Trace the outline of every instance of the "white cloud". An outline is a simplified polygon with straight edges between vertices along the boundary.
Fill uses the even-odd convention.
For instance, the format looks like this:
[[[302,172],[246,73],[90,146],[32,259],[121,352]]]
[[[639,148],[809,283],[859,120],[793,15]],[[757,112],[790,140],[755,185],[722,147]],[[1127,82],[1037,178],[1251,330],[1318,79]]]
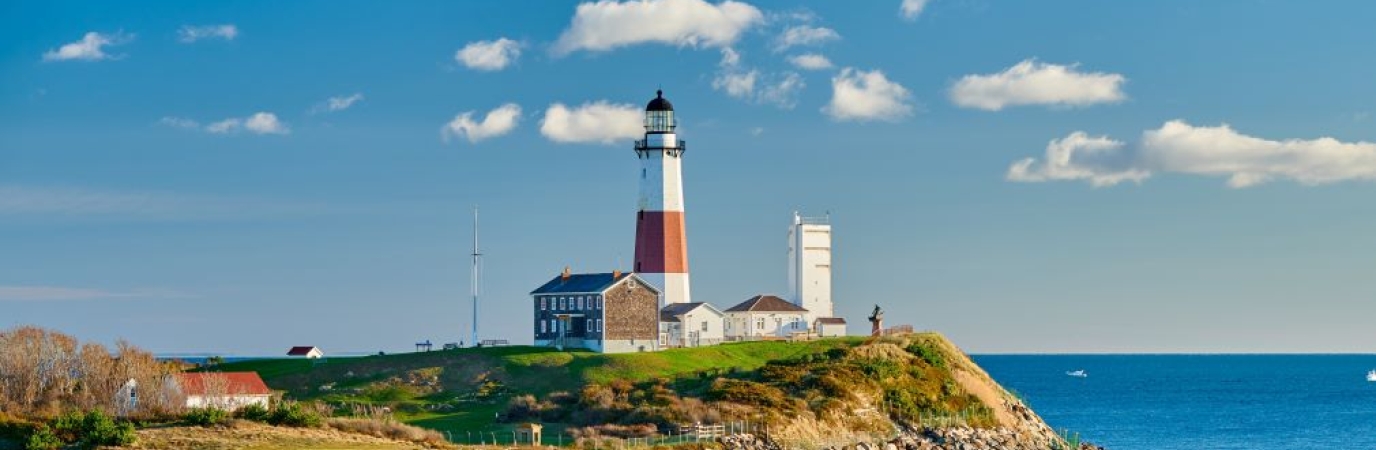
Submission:
[[[929,2],[929,0],[902,0],[900,7],[900,15],[905,19],[910,21],[915,20],[923,11]]]
[[[232,24],[192,26],[189,25],[183,26],[178,30],[178,40],[183,43],[193,43],[199,40],[211,38],[216,38],[228,41],[233,40],[238,36],[239,32],[236,26]]]
[[[786,72],[776,76],[773,82],[764,84],[757,97],[758,102],[773,104],[784,109],[791,109],[796,105],[798,93],[806,86],[803,79],[798,73]]]
[[[455,60],[472,69],[484,71],[497,71],[505,68],[519,58],[522,46],[520,42],[506,38],[500,38],[496,40],[471,42],[455,53]]]
[[[570,108],[561,103],[552,104],[544,114],[540,132],[552,141],[563,143],[596,143],[609,144],[622,139],[632,139],[640,136],[644,133],[643,122],[643,113],[638,106],[627,104],[613,104],[603,100],[584,104],[574,108]]]
[[[47,286],[6,286],[0,285],[0,302],[34,302],[121,299],[148,298],[180,298],[188,296],[175,291],[164,289],[139,289],[123,292],[118,292],[100,289]]]
[[[763,22],[763,13],[754,6],[745,3],[729,0],[714,4],[701,0],[674,0],[628,1],[603,0],[579,4],[569,27],[563,32],[553,48],[555,55],[564,55],[578,50],[606,51],[621,47],[645,43],[659,43],[678,46],[701,47],[725,47],[735,43],[743,32],[753,26]]]
[[[790,109],[796,105],[797,95],[806,86],[803,79],[798,73],[788,72],[773,74],[762,74],[757,70],[742,71],[738,70],[725,70],[717,74],[712,83],[714,89],[725,92],[731,97],[763,104],[772,104],[785,109]]]
[[[911,114],[914,108],[909,103],[910,92],[899,84],[891,81],[879,70],[865,71],[847,67],[832,79],[833,95],[831,102],[821,110],[833,119],[840,121],[866,121],[873,120],[896,121]]]
[[[122,44],[132,40],[133,36],[120,33],[109,35],[96,32],[88,32],[78,41],[62,45],[61,47],[45,52],[43,56],[43,61],[66,61],[70,60],[95,61],[120,58],[120,55],[112,55],[105,52],[106,46],[113,46]]]
[[[777,37],[775,41],[774,47],[776,51],[782,51],[794,46],[815,45],[837,40],[841,38],[839,34],[831,29],[823,27],[815,27],[807,25],[799,25],[788,28]]]
[[[286,134],[291,131],[272,113],[266,112],[259,112],[250,116],[244,120],[244,128],[253,133],[258,134]]]
[[[1125,143],[1102,136],[1092,136],[1077,131],[1061,139],[1052,140],[1046,147],[1043,161],[1038,163],[1035,158],[1026,158],[1015,163],[1008,169],[1006,177],[1009,181],[1030,182],[1069,180],[1087,180],[1096,187],[1109,186],[1125,181],[1140,182],[1150,176],[1150,171],[1130,167],[1131,162],[1122,161],[1122,155],[1119,151]]]
[[[803,54],[793,56],[787,59],[791,64],[800,69],[807,70],[823,70],[833,68],[832,62],[822,54]]]
[[[277,118],[277,114],[267,113],[267,111],[260,111],[248,117],[231,117],[205,125],[205,131],[219,135],[227,135],[243,129],[256,135],[284,135],[293,131]],[[168,122],[164,117],[164,124],[173,125],[181,125]],[[194,121],[188,120],[182,124],[194,124]]]
[[[756,79],[758,76],[758,70],[752,70],[748,71],[726,71],[718,74],[713,80],[712,85],[714,89],[726,92],[729,96],[737,98],[749,98],[754,92]]]
[[[211,123],[206,126],[205,131],[217,134],[227,134],[231,132],[236,131],[242,126],[243,120],[238,118],[231,118]]]
[[[1007,106],[1030,105],[1080,106],[1123,101],[1127,97],[1120,88],[1126,81],[1124,75],[1104,72],[1086,73],[1076,71],[1077,65],[1070,66],[1042,63],[1029,58],[999,73],[984,75],[966,75],[954,84],[950,92],[950,98],[957,106],[994,111],[998,111]]]
[[[355,93],[347,96],[333,96],[318,104],[312,107],[311,113],[325,113],[341,111],[348,109],[355,103],[364,99],[363,93]]]
[[[789,109],[795,106],[797,94],[806,86],[800,75],[790,72],[774,74],[764,74],[754,69],[746,70],[740,67],[741,55],[731,48],[722,48],[723,57],[719,63],[721,69],[714,77],[712,85],[715,90],[722,91],[731,97],[745,100],[755,103],[766,103]]]
[[[512,103],[506,103],[488,112],[480,123],[473,119],[474,111],[470,111],[459,114],[442,128],[441,135],[446,142],[452,137],[465,137],[471,144],[482,140],[507,134],[516,127],[520,119],[522,111],[519,105]]]
[[[1225,124],[1214,127],[1197,127],[1180,120],[1166,122],[1160,129],[1144,131],[1141,146],[1144,163],[1159,171],[1215,176],[1228,176],[1228,186],[1236,188],[1248,187],[1276,179],[1289,179],[1307,185],[1313,185],[1352,180],[1376,180],[1376,142],[1343,142],[1332,138],[1271,140],[1240,134]]]
[[[721,48],[722,58],[719,63],[719,67],[734,67],[740,64],[741,56],[735,49],[728,47]]]
[[[1343,142],[1332,138],[1272,140],[1240,134],[1226,124],[1212,127],[1192,125],[1180,120],[1172,120],[1157,129],[1145,131],[1135,153],[1130,155],[1119,152],[1123,144],[1104,137],[1088,138],[1080,131],[1048,145],[1046,160],[1039,164],[1031,157],[1015,163],[1009,169],[1008,179],[1014,181],[1044,181],[1085,179],[1097,186],[1111,185],[1124,181],[1141,181],[1155,172],[1227,177],[1228,187],[1244,188],[1279,179],[1292,180],[1306,186],[1356,180],[1376,180],[1376,142]],[[1103,142],[1115,143],[1111,147]]]

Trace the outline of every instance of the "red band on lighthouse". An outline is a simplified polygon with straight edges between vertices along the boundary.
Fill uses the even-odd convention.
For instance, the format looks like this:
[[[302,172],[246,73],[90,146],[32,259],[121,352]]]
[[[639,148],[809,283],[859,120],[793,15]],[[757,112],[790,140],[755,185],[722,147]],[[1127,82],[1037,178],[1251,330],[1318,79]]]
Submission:
[[[637,234],[635,248],[635,271],[646,273],[688,273],[685,225],[682,211],[640,211],[637,223]]]

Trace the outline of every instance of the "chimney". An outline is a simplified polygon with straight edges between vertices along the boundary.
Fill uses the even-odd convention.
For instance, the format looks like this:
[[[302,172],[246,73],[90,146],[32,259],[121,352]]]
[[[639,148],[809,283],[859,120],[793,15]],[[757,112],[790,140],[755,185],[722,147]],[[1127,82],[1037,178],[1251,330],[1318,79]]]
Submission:
[[[621,276],[622,272],[618,269],[617,269],[613,271],[613,279],[619,279]]]
[[[565,266],[565,267],[562,273],[561,277],[563,281],[567,281],[571,278],[571,274],[569,266]]]

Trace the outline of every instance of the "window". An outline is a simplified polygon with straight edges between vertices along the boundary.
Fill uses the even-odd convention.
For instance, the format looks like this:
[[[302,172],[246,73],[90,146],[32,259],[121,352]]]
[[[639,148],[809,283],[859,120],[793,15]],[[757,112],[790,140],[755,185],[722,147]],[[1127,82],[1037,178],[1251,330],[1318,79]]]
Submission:
[[[546,310],[547,308],[547,298],[545,297],[541,297],[540,300],[540,309],[542,310]]]
[[[545,320],[541,319],[540,322],[540,331],[543,335],[543,333],[547,333],[547,324]]]
[[[765,325],[765,319],[761,318],[757,320],[757,329],[763,330]]]
[[[590,320],[586,322],[586,331],[593,331],[593,321]]]
[[[709,330],[709,322],[707,321],[702,321],[701,324],[701,331],[705,332]]]
[[[597,331],[600,332],[603,330],[603,321],[602,319],[598,319],[596,320],[597,324]]]
[[[558,309],[562,310],[565,309],[566,302],[566,298],[564,297],[560,297],[559,300],[559,305]]]
[[[581,310],[584,309],[585,304],[584,301],[584,297],[580,296],[579,295],[577,302],[577,309]]]

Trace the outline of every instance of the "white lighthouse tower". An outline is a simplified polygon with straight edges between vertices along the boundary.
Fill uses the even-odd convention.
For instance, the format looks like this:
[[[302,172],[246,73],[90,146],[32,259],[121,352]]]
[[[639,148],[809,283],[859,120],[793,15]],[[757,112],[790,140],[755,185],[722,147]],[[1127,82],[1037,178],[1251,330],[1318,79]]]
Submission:
[[[691,303],[690,294],[681,170],[681,159],[686,149],[685,142],[678,139],[675,133],[676,122],[672,105],[658,90],[657,97],[648,103],[645,113],[644,126],[646,131],[644,139],[635,141],[635,151],[640,161],[640,191],[637,217],[634,272],[663,292],[662,304]]]
[[[808,310],[809,323],[818,318],[834,318],[831,283],[832,279],[832,246],[830,217],[804,217],[795,212],[789,231],[788,243],[790,301]]]

